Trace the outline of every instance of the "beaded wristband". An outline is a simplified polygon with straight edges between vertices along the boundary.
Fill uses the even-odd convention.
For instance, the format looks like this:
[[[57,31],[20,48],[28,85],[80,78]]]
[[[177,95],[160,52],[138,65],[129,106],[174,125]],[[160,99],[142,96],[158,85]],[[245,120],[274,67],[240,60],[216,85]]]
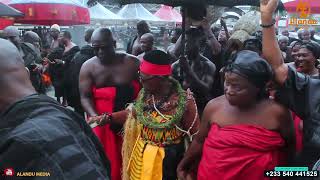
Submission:
[[[263,28],[269,28],[273,26],[274,24],[275,26],[276,21],[277,20],[273,19],[271,24],[261,24],[259,25]]]

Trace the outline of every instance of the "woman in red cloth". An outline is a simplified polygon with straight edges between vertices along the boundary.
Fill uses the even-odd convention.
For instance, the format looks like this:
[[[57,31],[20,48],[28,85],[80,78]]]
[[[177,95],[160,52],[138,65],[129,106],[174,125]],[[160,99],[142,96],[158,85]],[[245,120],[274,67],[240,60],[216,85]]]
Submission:
[[[257,53],[245,50],[239,52],[234,56],[231,64],[226,67],[225,72],[225,95],[212,100],[206,106],[200,128],[200,132],[192,143],[184,158],[180,163],[178,167],[178,175],[180,179],[185,179],[193,169],[190,169],[196,160],[201,158],[197,174],[199,180],[209,179],[230,180],[256,180],[267,179],[264,175],[264,171],[269,170],[273,170],[275,166],[283,165],[288,155],[294,152],[294,136],[293,123],[291,119],[289,111],[269,98],[265,90],[267,82],[271,80],[272,76],[271,68],[265,60],[260,58]]]

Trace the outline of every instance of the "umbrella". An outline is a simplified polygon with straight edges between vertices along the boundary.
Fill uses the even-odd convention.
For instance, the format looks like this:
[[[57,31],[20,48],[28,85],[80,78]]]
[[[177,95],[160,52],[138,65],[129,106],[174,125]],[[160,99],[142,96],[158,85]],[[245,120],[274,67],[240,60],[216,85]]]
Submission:
[[[19,17],[23,16],[23,13],[7,5],[4,5],[6,4],[0,2],[0,17]]]
[[[26,15],[22,18],[17,18],[15,22],[24,24],[47,25],[57,24],[62,25],[67,25],[90,24],[90,16],[88,8],[84,7],[79,1],[75,0],[17,0],[12,0],[7,3],[11,6],[19,10]]]
[[[163,20],[177,22],[182,22],[182,18],[181,14],[174,9],[170,6],[162,5],[161,7],[154,15],[158,17]]]
[[[297,13],[301,11],[309,11],[309,10],[311,11],[307,13],[310,14],[320,14],[320,1],[318,0],[309,1],[303,0],[295,0],[297,1],[292,1],[284,3],[284,6],[287,11],[293,13]]]
[[[8,26],[10,26],[14,24],[14,19],[6,18],[0,18],[0,30],[1,30],[7,27]]]
[[[140,4],[127,4],[129,5],[125,5],[117,14],[119,16],[124,19],[133,20],[138,20],[155,21],[160,21],[162,20],[152,14]]]

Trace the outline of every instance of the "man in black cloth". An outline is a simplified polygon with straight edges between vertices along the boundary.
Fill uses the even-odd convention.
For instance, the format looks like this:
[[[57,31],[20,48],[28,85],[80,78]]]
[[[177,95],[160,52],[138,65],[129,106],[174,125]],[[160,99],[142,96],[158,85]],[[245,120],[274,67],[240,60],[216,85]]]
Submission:
[[[34,87],[38,93],[45,93],[45,89],[42,82],[40,69],[41,69],[39,65],[40,64],[42,60],[40,55],[40,51],[33,45],[27,42],[23,42],[19,36],[19,32],[17,28],[13,26],[10,26],[6,28],[5,27],[4,32],[5,34],[7,39],[15,45],[18,49],[22,58],[23,58],[25,66],[29,70],[30,74],[30,79]]]
[[[185,89],[190,88],[194,94],[198,108],[199,115],[201,115],[204,108],[207,103],[212,97],[212,87],[214,82],[214,78],[216,69],[215,65],[209,60],[207,58],[200,54],[200,42],[203,36],[203,30],[196,28],[190,28],[186,33],[186,58],[182,57],[180,60],[173,64],[173,77],[181,82]],[[184,77],[180,77],[181,66],[183,70]]]
[[[33,45],[36,49],[37,53],[41,54],[40,51],[40,47],[41,49],[40,44],[41,40],[38,34],[32,31],[27,31],[23,36],[23,40],[25,43],[29,43]]]
[[[77,112],[81,115],[84,116],[84,111],[81,104],[79,89],[79,78],[80,70],[84,62],[93,57],[94,57],[94,51],[92,46],[91,45],[91,37],[94,30],[95,29],[89,29],[85,31],[85,36],[84,38],[87,43],[87,45],[83,46],[80,51],[75,55],[70,64],[70,69],[69,76],[65,77],[67,78],[67,82],[71,84],[70,85],[71,89],[70,90],[68,102],[70,106],[74,107],[75,112]]]
[[[146,21],[142,20],[137,23],[137,34],[130,42],[127,46],[127,53],[130,54],[137,56],[143,52],[141,48],[140,41],[141,36],[145,34],[146,33],[150,33],[150,29],[148,23]]]
[[[62,59],[63,54],[65,49],[63,45],[61,43],[59,46],[53,49],[51,49],[48,55],[46,60],[49,64],[49,66],[48,71],[51,78],[52,84],[54,88],[56,100],[60,103],[61,103],[61,97],[63,97],[63,80],[63,64],[61,64],[55,63],[55,60],[58,59]]]
[[[30,81],[22,59],[17,48],[8,41],[0,39],[0,47],[3,51],[0,55],[0,87],[5,90],[1,91],[0,96],[0,133],[1,137],[0,144],[0,169],[12,168],[15,175],[18,172],[47,172],[51,175],[44,179],[59,179],[63,180],[88,179],[109,179],[109,163],[103,153],[103,150],[98,140],[94,135],[91,129],[83,119],[71,111],[63,107],[52,99],[44,95],[37,94]]]
[[[67,101],[69,100],[73,101],[70,99],[72,98],[70,94],[73,93],[69,90],[71,90],[71,81],[70,83],[68,78],[70,75],[70,64],[76,53],[80,51],[80,49],[77,45],[73,43],[71,39],[72,39],[71,33],[67,31],[63,31],[59,36],[59,41],[64,47],[64,52],[61,59],[55,59],[55,63],[60,66],[62,74],[62,78],[58,80],[61,81],[62,85],[60,90],[62,94],[63,100],[62,104],[67,107]]]
[[[319,109],[320,95],[320,79],[313,79],[310,77],[297,72],[296,70],[284,63],[281,51],[275,37],[275,32],[273,15],[276,10],[277,6],[279,0],[266,0],[261,2],[260,8],[261,10],[261,24],[268,26],[263,29],[263,54],[272,67],[275,74],[275,81],[281,86],[276,95],[276,100],[277,100],[288,107],[300,117],[303,119],[303,147],[302,151],[295,160],[295,166],[308,166],[309,170],[317,160],[320,159],[320,113]],[[316,55],[320,53],[320,49],[315,49]]]

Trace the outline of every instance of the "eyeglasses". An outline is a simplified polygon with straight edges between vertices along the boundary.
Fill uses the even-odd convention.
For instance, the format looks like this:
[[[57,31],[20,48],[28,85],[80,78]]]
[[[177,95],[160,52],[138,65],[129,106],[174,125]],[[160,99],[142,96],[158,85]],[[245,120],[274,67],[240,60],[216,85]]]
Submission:
[[[92,46],[94,50],[95,51],[99,51],[100,49],[104,50],[107,49],[111,49],[115,47],[111,45],[98,45],[92,44]]]

